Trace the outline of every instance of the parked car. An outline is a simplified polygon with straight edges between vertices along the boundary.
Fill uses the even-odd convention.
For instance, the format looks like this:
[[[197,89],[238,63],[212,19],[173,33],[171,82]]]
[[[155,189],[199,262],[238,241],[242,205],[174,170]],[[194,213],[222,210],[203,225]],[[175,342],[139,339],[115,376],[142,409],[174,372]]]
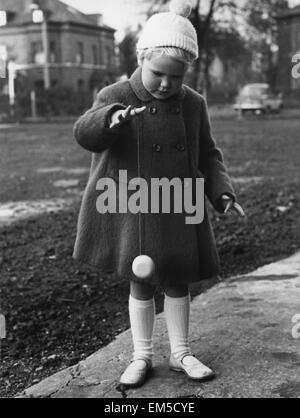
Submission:
[[[283,108],[283,100],[281,92],[280,94],[272,92],[269,84],[261,83],[255,84],[248,84],[243,87],[237,97],[234,105],[234,109],[243,113],[247,112],[251,112],[255,114],[270,113],[279,113]]]

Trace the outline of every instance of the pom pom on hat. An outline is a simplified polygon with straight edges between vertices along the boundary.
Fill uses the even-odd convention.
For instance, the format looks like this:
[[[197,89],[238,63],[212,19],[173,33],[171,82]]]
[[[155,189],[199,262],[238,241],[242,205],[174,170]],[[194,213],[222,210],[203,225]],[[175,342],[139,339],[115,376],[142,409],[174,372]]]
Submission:
[[[158,47],[176,47],[191,53],[194,58],[197,59],[199,55],[198,50],[198,43],[197,34],[195,29],[188,17],[190,15],[192,8],[190,0],[171,0],[169,7],[170,12],[164,12],[155,14],[147,21],[137,44],[137,50],[141,50]]]
[[[187,18],[190,16],[192,9],[191,3],[189,1],[185,0],[172,0],[169,6],[170,11],[175,14],[181,16],[185,18]]]

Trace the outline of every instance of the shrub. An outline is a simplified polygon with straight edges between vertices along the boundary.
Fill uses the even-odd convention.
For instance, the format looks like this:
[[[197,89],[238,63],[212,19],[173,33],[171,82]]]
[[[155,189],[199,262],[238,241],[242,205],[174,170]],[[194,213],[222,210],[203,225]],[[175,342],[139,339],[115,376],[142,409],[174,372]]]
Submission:
[[[92,93],[81,91],[76,91],[70,87],[66,86],[64,87],[54,87],[47,91],[43,89],[38,89],[36,92],[36,104],[37,116],[58,116],[77,115],[82,113],[92,105]],[[30,91],[23,91],[17,94],[16,103],[16,113],[19,119],[26,117],[31,116],[31,106]]]

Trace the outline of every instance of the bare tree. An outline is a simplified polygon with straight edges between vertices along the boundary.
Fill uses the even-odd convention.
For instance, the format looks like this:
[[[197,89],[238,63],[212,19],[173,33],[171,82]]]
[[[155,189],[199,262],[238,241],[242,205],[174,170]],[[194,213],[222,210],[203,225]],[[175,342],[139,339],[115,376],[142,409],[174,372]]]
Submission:
[[[277,64],[276,59],[276,53],[278,49],[279,40],[278,25],[276,19],[277,16],[288,10],[289,6],[288,0],[253,0],[245,5],[244,10],[245,24],[249,29],[247,32],[247,41],[252,44],[252,49],[258,51],[261,53],[263,64],[262,72],[264,73],[266,80],[274,87],[276,87]]]
[[[206,85],[208,84],[209,68],[211,62],[210,45],[209,38],[212,25],[234,26],[234,21],[239,11],[238,0],[196,0],[194,2],[190,19],[196,30],[199,48],[199,58],[194,65],[192,75],[190,78],[190,83],[195,89],[199,90],[206,91]],[[148,0],[149,6],[147,13],[148,17],[155,12],[157,12],[168,8],[166,7],[170,0]]]

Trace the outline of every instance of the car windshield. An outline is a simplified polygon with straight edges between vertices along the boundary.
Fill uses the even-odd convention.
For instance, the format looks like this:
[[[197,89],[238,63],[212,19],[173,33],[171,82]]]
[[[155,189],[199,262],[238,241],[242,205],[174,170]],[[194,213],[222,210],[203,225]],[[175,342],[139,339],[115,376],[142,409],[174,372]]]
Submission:
[[[265,85],[247,85],[242,89],[240,94],[243,96],[261,96],[269,93],[269,87]]]

